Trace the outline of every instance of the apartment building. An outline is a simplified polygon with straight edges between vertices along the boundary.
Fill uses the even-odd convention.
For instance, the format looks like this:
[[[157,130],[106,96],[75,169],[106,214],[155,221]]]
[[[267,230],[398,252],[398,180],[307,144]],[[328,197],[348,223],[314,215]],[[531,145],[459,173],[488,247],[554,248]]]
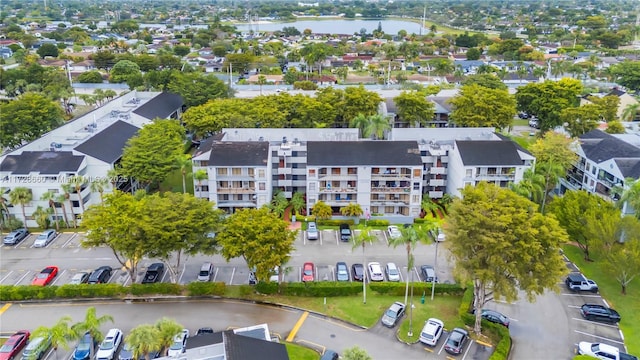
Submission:
[[[125,144],[143,126],[156,118],[180,118],[183,108],[182,99],[177,95],[168,93],[131,91],[79,118],[75,119],[31,142],[0,156],[0,185],[4,197],[16,187],[25,187],[31,190],[33,200],[24,207],[27,218],[27,226],[38,226],[31,215],[40,206],[46,209],[49,205],[47,201],[40,200],[44,193],[51,191],[56,194],[65,194],[64,186],[75,176],[81,176],[83,181],[79,192],[74,188],[68,195],[68,201],[65,205],[66,217],[71,222],[73,218],[81,219],[83,211],[89,206],[100,201],[99,193],[91,192],[91,182],[102,179],[108,179],[104,192],[111,193],[114,187],[127,191],[133,182],[109,178],[109,172],[120,161]],[[9,204],[9,216],[23,220],[21,207]],[[57,216],[52,215],[51,220],[63,220],[62,204],[56,202]]]

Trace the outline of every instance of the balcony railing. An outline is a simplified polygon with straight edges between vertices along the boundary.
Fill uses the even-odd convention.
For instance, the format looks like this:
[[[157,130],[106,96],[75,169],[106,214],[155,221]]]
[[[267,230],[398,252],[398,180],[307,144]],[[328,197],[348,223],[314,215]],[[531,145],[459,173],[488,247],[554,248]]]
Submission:
[[[374,179],[382,179],[386,180],[401,179],[411,179],[411,174],[409,173],[404,173],[388,174],[374,173],[376,174],[371,174],[371,178]]]
[[[479,173],[481,174],[476,174],[475,177],[476,180],[481,179],[502,180],[500,179],[507,180],[511,180],[515,179],[515,174],[511,174],[491,173]]]
[[[319,174],[318,178],[320,179],[329,180],[356,180],[357,178],[357,174]]]
[[[446,174],[446,172],[447,168],[443,167],[432,167],[429,169],[429,173],[432,174]]]
[[[371,190],[372,192],[393,193],[408,193],[412,190],[411,189],[410,187],[372,187]]]
[[[256,192],[256,188],[242,188],[234,187],[228,188],[220,187],[217,189],[217,193],[224,194],[251,194]]]
[[[342,188],[332,187],[328,188],[324,187],[325,188],[320,188],[320,193],[357,193],[357,189],[354,187]]]
[[[443,191],[429,191],[429,197],[432,198],[438,199],[443,197],[444,193]]]
[[[430,179],[429,181],[429,185],[432,186],[444,186],[445,184],[445,180],[443,179]]]

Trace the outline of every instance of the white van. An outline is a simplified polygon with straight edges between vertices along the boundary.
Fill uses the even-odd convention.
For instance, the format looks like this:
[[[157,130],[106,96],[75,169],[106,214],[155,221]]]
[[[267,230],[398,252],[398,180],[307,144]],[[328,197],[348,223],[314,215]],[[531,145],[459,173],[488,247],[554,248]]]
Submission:
[[[208,262],[203,264],[199,272],[198,277],[198,281],[210,281],[213,273],[213,267],[212,263]]]

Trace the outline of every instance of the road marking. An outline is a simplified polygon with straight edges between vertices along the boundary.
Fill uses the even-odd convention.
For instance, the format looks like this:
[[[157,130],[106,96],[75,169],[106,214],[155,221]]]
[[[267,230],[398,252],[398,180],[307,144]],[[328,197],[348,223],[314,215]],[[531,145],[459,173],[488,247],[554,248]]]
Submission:
[[[5,279],[6,280],[13,272],[13,270],[11,270],[6,276],[1,279],[0,278],[0,283],[3,283]]]
[[[577,296],[588,297],[597,298],[601,298],[601,296],[599,295],[591,295],[575,293],[563,293],[560,295],[567,296]]]
[[[60,247],[64,248],[74,239],[75,239],[76,236],[77,238],[77,233],[75,233]]]
[[[424,347],[424,350],[432,353],[434,352],[434,350],[430,348],[426,347]]]
[[[464,360],[468,354],[471,348],[471,346],[474,341],[472,341],[474,340],[470,341],[466,350],[462,358]]]
[[[213,280],[215,282],[216,280],[219,268],[220,267],[216,267],[215,270],[215,272]]]
[[[66,269],[64,270],[56,276],[55,280],[51,283],[51,285],[55,285],[57,282],[62,276],[66,271]]]
[[[338,231],[337,230],[335,231],[336,237],[336,245],[339,245],[340,237],[340,235]]]
[[[29,275],[30,271],[28,271],[14,284],[17,285],[28,275]]]
[[[618,329],[618,326],[593,321],[580,318],[572,318],[573,320],[585,322],[589,323],[594,324],[600,325],[613,328]]]
[[[609,338],[603,337],[588,333],[576,330],[573,330],[578,333],[596,338],[597,338],[613,342],[615,343],[624,345],[624,342],[618,341],[619,340],[614,340]]]
[[[231,277],[229,283],[229,285],[232,285],[233,280],[235,272],[235,267],[233,267]]]
[[[308,317],[309,313],[308,311],[305,311],[300,317],[294,326],[286,340],[288,342],[292,342],[295,337],[295,336],[303,324],[307,317]]]
[[[581,307],[582,306],[572,305],[568,305],[569,308],[573,308],[580,309]]]
[[[486,347],[492,347],[492,344],[484,342],[479,340],[475,340],[475,342]]]
[[[1,315],[9,309],[12,305],[12,303],[7,303],[1,308],[0,309],[0,315]]]

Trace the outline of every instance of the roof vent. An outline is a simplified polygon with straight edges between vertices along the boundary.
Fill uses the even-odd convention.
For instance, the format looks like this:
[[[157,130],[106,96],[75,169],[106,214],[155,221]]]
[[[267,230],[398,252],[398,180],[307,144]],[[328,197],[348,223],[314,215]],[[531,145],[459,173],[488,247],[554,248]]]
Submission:
[[[262,136],[260,136],[258,140],[259,141],[264,141],[264,137]]]
[[[62,144],[60,144],[55,142],[51,142],[50,145],[50,151],[56,151],[56,149],[58,149],[62,148]]]
[[[285,144],[287,144],[287,137],[283,137],[282,139],[282,143]]]

